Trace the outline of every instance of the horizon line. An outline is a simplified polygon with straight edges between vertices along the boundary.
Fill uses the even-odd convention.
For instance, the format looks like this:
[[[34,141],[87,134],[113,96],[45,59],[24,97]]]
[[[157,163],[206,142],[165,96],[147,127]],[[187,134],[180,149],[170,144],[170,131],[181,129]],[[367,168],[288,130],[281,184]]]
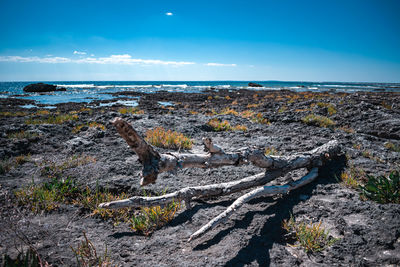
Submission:
[[[329,81],[305,80],[301,81],[297,80],[2,80],[1,82],[37,82],[35,83],[42,82],[53,82],[51,83],[58,82],[253,82],[257,83],[260,82],[284,82],[313,83],[311,82],[318,83],[377,83],[377,84],[381,83],[388,84],[396,84],[400,83],[400,81],[392,82],[364,81]]]

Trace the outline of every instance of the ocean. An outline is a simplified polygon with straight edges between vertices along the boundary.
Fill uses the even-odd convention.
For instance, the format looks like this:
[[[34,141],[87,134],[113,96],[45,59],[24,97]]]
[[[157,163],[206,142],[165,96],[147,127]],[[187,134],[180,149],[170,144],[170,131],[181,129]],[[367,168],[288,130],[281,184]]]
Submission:
[[[344,92],[371,91],[400,92],[400,83],[364,83],[354,82],[350,83],[340,82],[306,82],[260,81],[255,82],[264,86],[262,87],[248,87],[249,81],[84,81],[60,81],[58,82],[43,82],[66,88],[66,91],[54,92],[45,94],[31,93],[26,93],[22,91],[25,86],[35,82],[0,82],[0,98],[4,98],[13,97],[17,98],[35,100],[35,103],[47,105],[50,109],[54,104],[69,102],[85,102],[89,103],[94,100],[109,100],[115,98],[110,93],[129,91],[133,91],[149,93],[154,93],[160,91],[176,92],[195,93],[200,93],[210,89],[222,89],[237,90],[241,89],[264,90],[280,90],[284,89],[296,91],[312,91],[319,92],[323,91],[336,92]],[[122,104],[134,106],[138,104],[134,97],[131,101],[119,101]],[[22,107],[29,108],[33,107],[36,105],[26,105]]]

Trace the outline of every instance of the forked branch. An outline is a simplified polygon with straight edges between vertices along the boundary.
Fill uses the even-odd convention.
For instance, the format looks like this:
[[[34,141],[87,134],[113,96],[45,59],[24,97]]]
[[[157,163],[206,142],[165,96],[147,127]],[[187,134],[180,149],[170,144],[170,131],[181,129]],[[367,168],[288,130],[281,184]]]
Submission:
[[[203,138],[206,153],[201,154],[179,153],[160,154],[156,151],[125,121],[120,118],[115,118],[112,122],[116,127],[119,133],[138,156],[143,166],[141,185],[145,185],[155,182],[159,173],[167,171],[176,171],[177,169],[194,167],[203,168],[209,168],[230,165],[237,166],[250,163],[266,170],[266,172],[230,182],[200,186],[187,187],[166,195],[154,197],[145,197],[135,196],[127,199],[99,204],[100,208],[112,209],[130,207],[164,206],[174,201],[185,201],[187,207],[190,208],[190,201],[196,198],[227,195],[254,187],[264,185],[276,178],[296,169],[306,168],[311,171],[300,179],[281,186],[265,186],[255,189],[239,198],[223,212],[190,236],[189,241],[199,237],[206,232],[228,218],[233,212],[252,199],[261,196],[271,196],[279,194],[286,194],[293,190],[312,182],[318,175],[318,168],[322,167],[326,161],[338,155],[340,151],[340,147],[336,139],[310,151],[287,156],[266,156],[261,150],[246,148],[236,152],[229,153],[213,143],[210,138]]]

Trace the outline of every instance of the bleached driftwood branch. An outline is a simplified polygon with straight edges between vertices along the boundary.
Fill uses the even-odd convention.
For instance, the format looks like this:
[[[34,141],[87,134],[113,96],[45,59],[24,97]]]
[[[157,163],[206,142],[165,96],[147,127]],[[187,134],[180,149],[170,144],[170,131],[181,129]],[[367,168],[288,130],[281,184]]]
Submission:
[[[115,118],[112,122],[116,127],[119,133],[136,153],[143,166],[141,185],[145,185],[155,182],[159,173],[167,171],[176,171],[177,169],[194,167],[209,168],[230,165],[236,166],[250,163],[266,170],[266,172],[255,175],[236,181],[211,185],[187,187],[172,193],[156,197],[145,197],[135,196],[128,199],[99,204],[99,207],[111,209],[129,207],[136,207],[163,206],[174,201],[184,200],[187,207],[190,207],[190,201],[196,198],[227,195],[254,187],[264,185],[274,179],[296,169],[305,168],[311,171],[301,179],[279,186],[264,186],[256,189],[244,195],[238,199],[222,213],[190,236],[189,241],[197,238],[226,219],[236,210],[251,199],[261,196],[270,196],[287,193],[311,182],[318,176],[318,168],[324,165],[326,161],[336,156],[340,152],[340,148],[336,139],[310,151],[287,156],[266,156],[261,150],[246,148],[234,153],[228,153],[218,146],[214,144],[210,138],[203,138],[206,154],[174,153],[160,154],[156,151],[125,121],[120,118]]]
[[[104,208],[113,209],[129,207],[141,207],[164,206],[174,201],[179,201],[184,200],[187,206],[190,201],[194,198],[218,196],[226,195],[241,191],[246,189],[265,184],[280,176],[282,173],[278,171],[273,171],[267,174],[262,173],[247,177],[243,179],[235,181],[217,184],[214,184],[202,186],[187,187],[171,193],[155,197],[146,197],[136,196],[126,199],[100,204],[99,207]]]
[[[129,146],[134,150],[143,166],[141,185],[146,185],[155,182],[159,173],[170,171],[174,171],[178,169],[195,167],[200,168],[212,168],[230,165],[237,166],[250,163],[258,167],[268,170],[280,170],[283,172],[288,172],[295,169],[304,168],[310,169],[316,166],[321,166],[325,160],[329,159],[329,155],[333,155],[337,154],[339,147],[336,140],[331,141],[313,150],[299,154],[287,156],[265,156],[263,150],[246,148],[234,153],[226,153],[219,147],[213,144],[210,138],[204,138],[203,141],[205,148],[209,153],[205,154],[177,153],[160,154],[151,147],[127,122],[120,118],[115,118],[112,122],[121,136],[125,139]]]
[[[244,204],[254,198],[264,196],[272,196],[280,194],[286,194],[293,190],[305,185],[313,181],[318,175],[318,168],[313,168],[308,174],[300,179],[285,185],[279,186],[264,186],[253,190],[245,194],[239,198],[230,205],[225,211],[213,219],[193,234],[192,234],[188,240],[189,242],[194,239],[198,238],[206,232],[225,220]]]

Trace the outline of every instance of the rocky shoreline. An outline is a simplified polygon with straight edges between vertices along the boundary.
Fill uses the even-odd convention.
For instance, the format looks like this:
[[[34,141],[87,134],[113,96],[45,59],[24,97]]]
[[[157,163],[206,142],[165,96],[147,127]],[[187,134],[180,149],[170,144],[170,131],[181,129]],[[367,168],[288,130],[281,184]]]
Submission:
[[[194,94],[162,92],[151,94],[132,92],[115,93],[116,100],[128,100],[138,96],[139,104],[137,114],[122,106],[99,106],[109,101],[98,101],[90,104],[78,103],[58,104],[55,110],[19,108],[26,101],[15,99],[1,99],[0,119],[2,172],[0,176],[0,207],[1,211],[0,254],[15,258],[21,247],[33,246],[44,260],[55,266],[73,266],[77,264],[71,247],[78,246],[84,232],[101,253],[106,247],[111,260],[117,266],[149,265],[154,266],[333,266],[347,265],[352,266],[400,265],[400,204],[381,204],[361,199],[357,190],[344,185],[340,180],[341,173],[357,170],[365,175],[386,175],[392,170],[399,170],[400,154],[395,148],[400,147],[400,93],[373,92],[365,93],[297,93],[289,91],[211,90],[204,93]],[[148,236],[140,235],[123,223],[117,225],[90,214],[74,203],[64,204],[52,211],[35,213],[17,202],[14,192],[31,184],[47,181],[42,169],[51,165],[61,165],[72,158],[86,157],[87,161],[64,168],[62,174],[91,189],[104,188],[116,194],[143,195],[143,189],[139,184],[141,167],[137,157],[118,134],[109,121],[117,116],[130,122],[139,133],[143,134],[148,130],[159,126],[180,132],[193,139],[194,143],[191,152],[202,152],[201,138],[207,136],[226,151],[234,151],[244,147],[256,147],[280,155],[287,155],[312,149],[334,139],[342,145],[343,157],[326,166],[315,182],[284,196],[273,198],[258,198],[246,204],[228,220],[199,239],[188,244],[187,237],[230,205],[240,194],[194,201],[191,209],[180,209],[173,220]],[[238,167],[224,167],[207,170],[199,169],[184,169],[175,174],[165,173],[159,176],[156,184],[144,187],[152,195],[163,191],[170,192],[189,186],[226,182],[243,178],[261,172],[257,167],[246,165]],[[307,253],[300,247],[290,246],[281,223],[292,215],[299,220],[321,223],[338,242],[320,252]],[[213,131],[207,123],[212,118],[247,127],[245,131]],[[312,120],[316,116],[326,119],[324,127]],[[48,120],[55,115],[65,115],[63,122]],[[293,173],[291,178],[298,178],[302,173]],[[157,148],[157,151],[168,152],[168,149]],[[173,104],[164,106],[160,102]],[[22,155],[24,160],[16,159]]]

